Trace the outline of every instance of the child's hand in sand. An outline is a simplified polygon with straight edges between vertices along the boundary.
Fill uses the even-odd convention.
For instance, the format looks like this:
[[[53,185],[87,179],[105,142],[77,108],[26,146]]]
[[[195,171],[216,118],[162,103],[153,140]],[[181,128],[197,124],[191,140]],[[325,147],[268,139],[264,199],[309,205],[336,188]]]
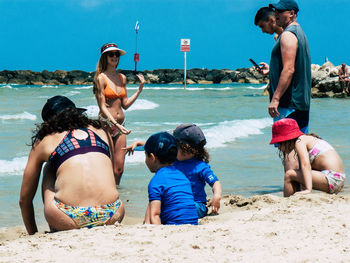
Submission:
[[[217,195],[219,196],[214,195],[212,199],[210,204],[209,204],[212,208],[211,214],[218,214],[218,212],[220,208],[220,204],[221,196]]]

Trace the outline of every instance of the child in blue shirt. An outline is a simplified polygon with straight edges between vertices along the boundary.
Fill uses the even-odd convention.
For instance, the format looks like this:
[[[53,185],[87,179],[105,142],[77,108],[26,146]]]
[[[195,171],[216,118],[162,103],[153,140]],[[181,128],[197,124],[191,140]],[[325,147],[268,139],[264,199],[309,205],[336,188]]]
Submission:
[[[144,145],[145,155],[145,162],[150,171],[155,174],[150,181],[148,186],[149,204],[147,208],[144,222],[152,224],[172,224],[176,225],[183,224],[189,224],[198,225],[198,217],[196,212],[196,208],[191,188],[191,184],[184,174],[178,170],[172,165],[177,156],[177,144],[175,138],[170,134],[166,132],[161,132],[151,135]]]
[[[220,207],[221,193],[222,193],[221,184],[208,164],[209,160],[209,155],[204,146],[206,143],[206,139],[201,129],[194,124],[182,124],[174,130],[173,134],[178,143],[178,150],[177,159],[174,163],[174,166],[179,170],[184,173],[191,183],[191,186],[194,198],[196,204],[198,217],[201,218],[207,215],[208,211],[205,188],[206,182],[212,187],[213,193],[213,197],[211,201],[212,213],[217,213]]]

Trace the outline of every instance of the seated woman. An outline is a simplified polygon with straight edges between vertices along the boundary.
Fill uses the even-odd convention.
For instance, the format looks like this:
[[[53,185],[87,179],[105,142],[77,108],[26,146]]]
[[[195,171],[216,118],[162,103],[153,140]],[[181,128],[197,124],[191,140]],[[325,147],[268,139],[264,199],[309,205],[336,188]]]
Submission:
[[[38,185],[43,163],[47,162],[44,172],[42,187],[45,217],[52,232],[56,231],[103,225],[109,225],[122,221],[125,212],[116,187],[110,155],[108,138],[99,121],[91,120],[83,113],[85,109],[76,108],[75,103],[63,96],[56,96],[49,99],[42,109],[42,118],[44,122],[38,125],[32,138],[32,147],[24,173],[21,189],[19,202],[24,223],[28,233],[33,234],[38,231],[35,220],[33,201]]]

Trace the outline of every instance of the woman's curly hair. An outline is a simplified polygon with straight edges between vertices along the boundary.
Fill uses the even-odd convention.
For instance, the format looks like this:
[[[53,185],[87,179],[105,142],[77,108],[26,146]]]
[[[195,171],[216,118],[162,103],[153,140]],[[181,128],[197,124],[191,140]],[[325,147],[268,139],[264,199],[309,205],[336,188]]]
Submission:
[[[67,108],[58,114],[53,116],[48,120],[40,124],[35,124],[36,128],[33,131],[33,135],[31,138],[31,146],[34,147],[35,143],[41,140],[46,136],[53,133],[59,133],[70,130],[74,129],[85,128],[90,125],[98,129],[102,127],[100,121],[96,120],[89,119],[86,114],[83,113],[79,110],[75,108]]]
[[[202,147],[195,148],[190,145],[185,143],[181,141],[178,141],[178,145],[181,150],[185,153],[189,153],[193,154],[195,158],[205,162],[205,163],[209,163],[210,157],[210,156],[205,147],[204,146]]]

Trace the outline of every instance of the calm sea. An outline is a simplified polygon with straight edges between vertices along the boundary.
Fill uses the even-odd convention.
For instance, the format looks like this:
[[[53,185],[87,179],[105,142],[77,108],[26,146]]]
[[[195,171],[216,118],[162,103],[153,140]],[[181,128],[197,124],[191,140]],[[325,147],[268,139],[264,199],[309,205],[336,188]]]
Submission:
[[[145,140],[152,134],[159,131],[171,131],[180,123],[195,123],[202,128],[207,138],[207,147],[211,156],[210,165],[222,183],[224,194],[236,194],[247,196],[269,193],[279,193],[283,186],[283,169],[275,148],[269,145],[272,121],[267,114],[268,98],[261,95],[265,86],[248,84],[222,84],[218,85],[188,85],[185,91],[181,85],[147,85],[138,99],[131,108],[126,111],[126,126],[133,131],[128,137],[128,143],[138,140]],[[48,98],[55,95],[64,95],[72,99],[78,106],[87,108],[89,117],[97,117],[98,111],[91,86],[42,86],[0,85],[0,227],[23,225],[18,204],[22,176],[30,149],[29,144],[34,124],[41,122],[40,112],[42,107]],[[349,137],[350,99],[313,99],[311,105],[310,130],[324,138],[334,146],[343,159],[347,172],[350,164],[350,141]],[[147,202],[147,185],[152,175],[144,164],[144,152],[137,152],[132,157],[126,157],[126,166],[119,190],[121,198],[126,203],[126,212],[128,217],[143,217]],[[37,224],[45,226],[40,188],[39,186],[34,202]],[[129,97],[137,90],[137,85],[128,85]],[[344,191],[350,192],[347,184]],[[206,192],[211,192],[209,187]]]

